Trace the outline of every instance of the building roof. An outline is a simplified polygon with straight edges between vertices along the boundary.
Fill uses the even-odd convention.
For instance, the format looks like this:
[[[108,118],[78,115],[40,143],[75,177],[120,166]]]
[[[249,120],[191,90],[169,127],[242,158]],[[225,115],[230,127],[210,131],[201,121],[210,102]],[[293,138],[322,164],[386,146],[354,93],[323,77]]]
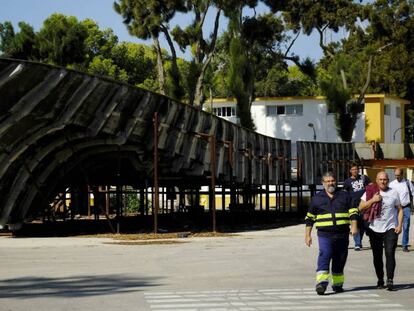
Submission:
[[[324,100],[327,98],[324,96],[289,96],[285,97],[259,97],[255,98],[254,102],[269,101],[286,101],[309,100]],[[364,98],[384,98],[396,100],[400,102],[405,105],[411,103],[407,100],[397,96],[386,94],[366,94]],[[232,102],[236,102],[235,98],[231,97],[227,98],[217,98],[213,99],[212,104],[220,104]],[[210,104],[211,102],[206,103]]]

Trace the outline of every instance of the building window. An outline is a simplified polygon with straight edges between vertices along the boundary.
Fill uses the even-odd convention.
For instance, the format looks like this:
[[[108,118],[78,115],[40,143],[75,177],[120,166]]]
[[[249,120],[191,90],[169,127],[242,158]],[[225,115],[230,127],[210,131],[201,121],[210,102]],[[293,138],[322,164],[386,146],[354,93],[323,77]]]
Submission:
[[[277,107],[275,106],[269,106],[265,107],[267,108],[267,116],[269,116],[276,115],[277,113]]]
[[[390,105],[389,104],[385,104],[384,107],[384,115],[388,115],[389,117],[390,113]]]
[[[286,115],[302,115],[303,113],[303,105],[287,105],[286,108]]]
[[[398,107],[397,105],[396,110],[396,116],[397,118],[401,118],[401,107]]]
[[[220,107],[216,108],[213,108],[213,112],[215,115],[225,117],[236,116],[236,111],[235,107]]]
[[[271,106],[267,106],[266,109],[266,114],[267,116],[284,115],[303,115],[303,107],[302,103],[297,105],[289,105],[283,106],[285,105]]]
[[[227,116],[232,116],[232,111],[231,107],[226,107],[226,112]]]

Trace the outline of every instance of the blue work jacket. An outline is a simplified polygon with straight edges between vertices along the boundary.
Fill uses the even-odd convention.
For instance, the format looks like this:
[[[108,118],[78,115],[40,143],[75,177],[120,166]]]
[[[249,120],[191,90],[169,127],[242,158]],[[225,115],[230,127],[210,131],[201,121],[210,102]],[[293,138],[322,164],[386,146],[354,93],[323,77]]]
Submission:
[[[340,190],[335,190],[332,200],[327,194],[325,190],[319,192],[312,198],[307,215],[306,215],[305,220],[306,226],[315,226],[318,230],[318,236],[326,236],[341,237],[349,234],[349,230],[350,220],[357,220],[358,209],[352,206],[352,198],[346,191]]]

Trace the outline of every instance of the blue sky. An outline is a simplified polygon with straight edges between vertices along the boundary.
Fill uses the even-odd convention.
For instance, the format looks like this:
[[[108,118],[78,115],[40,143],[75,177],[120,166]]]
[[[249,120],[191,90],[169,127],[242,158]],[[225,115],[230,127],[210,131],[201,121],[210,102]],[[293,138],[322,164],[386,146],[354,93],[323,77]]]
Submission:
[[[111,28],[118,37],[120,41],[145,42],[129,35],[120,15],[115,12],[112,7],[114,0],[1,0],[0,22],[11,21],[16,28],[19,21],[23,21],[28,23],[33,26],[35,30],[39,30],[44,20],[53,13],[60,13],[74,16],[81,20],[88,18],[95,20],[101,29],[107,28]],[[294,47],[293,51],[301,57],[309,57],[317,62],[322,56],[322,52],[317,44],[318,40],[316,34],[309,37],[301,34]],[[174,23],[181,24],[189,23],[183,16],[179,15],[174,19]],[[221,29],[225,29],[225,19],[221,20]],[[258,9],[258,12],[263,11],[264,7]],[[333,37],[337,38],[337,34],[332,34]],[[188,58],[187,54],[183,55],[179,55]],[[165,40],[162,44],[166,47]],[[150,44],[150,41],[144,43]]]

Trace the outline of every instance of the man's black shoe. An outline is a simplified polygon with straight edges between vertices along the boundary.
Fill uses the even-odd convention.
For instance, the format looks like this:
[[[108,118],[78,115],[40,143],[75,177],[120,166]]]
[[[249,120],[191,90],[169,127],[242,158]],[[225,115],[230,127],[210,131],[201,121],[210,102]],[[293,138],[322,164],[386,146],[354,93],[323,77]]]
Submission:
[[[396,290],[394,288],[393,280],[387,280],[387,289],[388,291],[392,291]]]
[[[340,293],[344,292],[344,290],[342,286],[332,286],[333,291],[336,293]]]
[[[318,295],[324,295],[325,291],[326,291],[326,287],[321,284],[317,284],[315,289]]]
[[[407,246],[404,246],[403,248],[403,252],[409,252],[409,250]]]
[[[379,280],[377,283],[377,284],[376,288],[379,289],[384,289],[387,287],[384,285],[384,281],[383,280]]]

